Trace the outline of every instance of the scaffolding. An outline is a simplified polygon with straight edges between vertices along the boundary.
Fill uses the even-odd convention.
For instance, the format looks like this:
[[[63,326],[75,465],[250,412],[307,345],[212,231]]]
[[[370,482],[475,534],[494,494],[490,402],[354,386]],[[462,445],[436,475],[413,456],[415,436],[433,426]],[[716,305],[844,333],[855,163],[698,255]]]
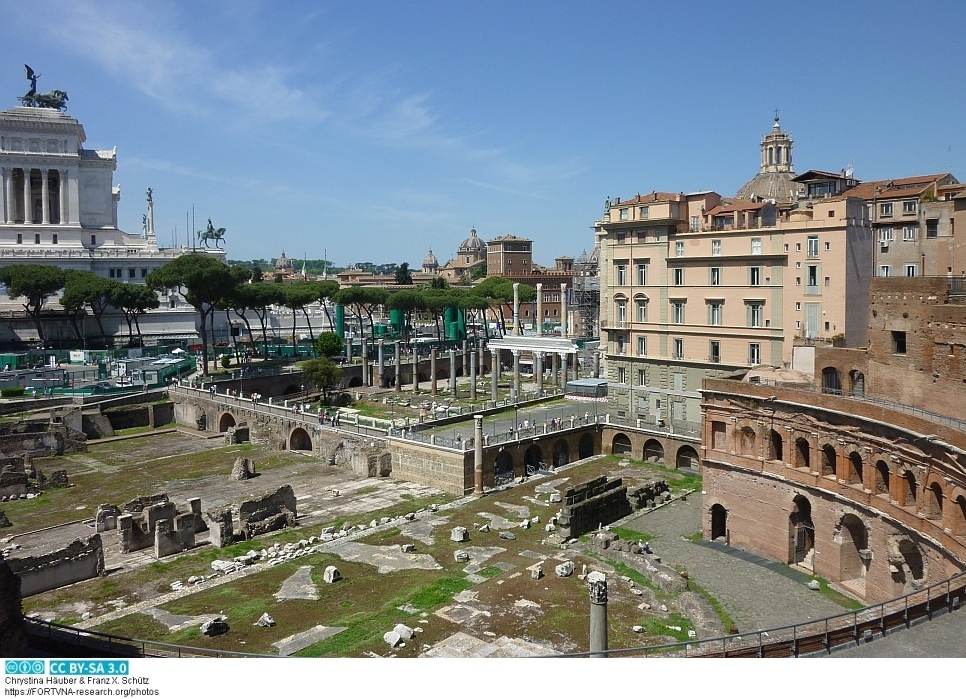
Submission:
[[[599,337],[600,282],[599,271],[599,248],[595,248],[589,256],[584,250],[574,263],[574,275],[570,303],[574,317],[573,335],[578,338],[588,339]]]

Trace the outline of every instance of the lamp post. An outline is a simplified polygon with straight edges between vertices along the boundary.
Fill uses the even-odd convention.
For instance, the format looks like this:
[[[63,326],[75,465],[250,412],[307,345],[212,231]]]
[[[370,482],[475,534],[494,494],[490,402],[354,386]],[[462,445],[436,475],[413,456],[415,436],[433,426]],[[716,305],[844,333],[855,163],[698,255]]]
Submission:
[[[514,403],[514,437],[519,438],[518,412],[518,404]]]

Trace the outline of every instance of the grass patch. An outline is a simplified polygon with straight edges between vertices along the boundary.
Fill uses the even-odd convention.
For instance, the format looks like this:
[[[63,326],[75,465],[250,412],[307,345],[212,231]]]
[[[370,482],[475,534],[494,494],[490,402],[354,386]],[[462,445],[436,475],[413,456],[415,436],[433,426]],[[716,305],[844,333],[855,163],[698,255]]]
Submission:
[[[685,642],[690,640],[688,632],[694,629],[691,621],[686,617],[676,612],[672,612],[666,618],[650,615],[645,618],[641,624],[649,635],[656,636],[670,636],[679,641]]]
[[[700,543],[703,539],[703,531],[699,531],[685,538],[689,541],[693,543]]]
[[[652,541],[656,538],[654,535],[641,531],[625,527],[611,526],[610,531],[618,535],[621,540],[636,542],[637,540]]]
[[[502,569],[496,566],[488,566],[478,571],[477,575],[489,579],[497,576],[504,572]]]
[[[865,608],[865,604],[837,591],[830,586],[827,580],[819,577],[813,578],[818,581],[821,587],[819,593],[824,597],[847,610],[857,610]]]
[[[721,621],[726,632],[733,627],[737,628],[735,622],[725,610],[719,601],[715,598],[704,588],[689,578],[688,584],[690,589],[705,598],[715,611]]]
[[[661,596],[666,596],[663,590],[649,579],[648,577],[636,570],[618,561],[605,561],[613,566],[616,573],[621,576],[625,576],[636,583],[654,591]]]
[[[471,588],[473,584],[464,577],[445,577],[434,581],[408,598],[409,604],[421,610],[431,610],[451,600],[454,595]]]

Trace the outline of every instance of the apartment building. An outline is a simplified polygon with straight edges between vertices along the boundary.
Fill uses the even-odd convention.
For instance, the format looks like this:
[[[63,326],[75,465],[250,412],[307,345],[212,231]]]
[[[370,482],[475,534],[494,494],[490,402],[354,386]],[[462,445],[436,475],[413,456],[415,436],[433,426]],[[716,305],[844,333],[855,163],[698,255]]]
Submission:
[[[754,365],[790,366],[794,338],[840,340],[859,346],[866,341],[869,278],[872,272],[872,229],[864,200],[842,193],[849,186],[817,188],[815,172],[800,183],[791,166],[790,138],[763,138],[762,169],[756,177],[761,186],[795,193],[781,202],[752,194],[752,198],[727,200],[714,192],[676,194],[655,192],[607,202],[603,218],[594,225],[601,252],[601,331],[612,418],[630,426],[664,424],[685,429],[699,422],[701,381]]]

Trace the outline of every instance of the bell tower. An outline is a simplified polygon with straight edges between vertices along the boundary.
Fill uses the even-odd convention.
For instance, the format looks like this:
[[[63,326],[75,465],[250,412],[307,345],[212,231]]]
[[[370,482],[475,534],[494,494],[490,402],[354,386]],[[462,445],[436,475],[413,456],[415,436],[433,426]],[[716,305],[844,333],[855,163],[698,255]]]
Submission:
[[[760,173],[779,172],[793,172],[792,159],[792,139],[789,134],[781,130],[777,108],[775,111],[774,124],[772,131],[764,136],[761,141],[761,164]]]

